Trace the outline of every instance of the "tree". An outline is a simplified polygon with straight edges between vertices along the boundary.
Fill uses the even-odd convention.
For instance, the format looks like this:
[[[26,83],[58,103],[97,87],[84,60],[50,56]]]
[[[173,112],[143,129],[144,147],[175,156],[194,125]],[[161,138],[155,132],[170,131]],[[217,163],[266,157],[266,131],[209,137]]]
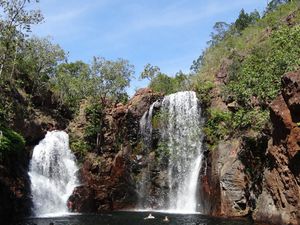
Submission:
[[[150,83],[153,78],[155,78],[159,73],[160,75],[160,68],[156,66],[153,66],[149,63],[144,66],[144,69],[140,76],[141,79],[146,79],[150,80]]]
[[[115,61],[107,60],[102,57],[94,57],[91,67],[92,76],[96,83],[96,88],[98,93],[101,98],[104,104],[108,98],[113,101],[117,100],[118,96],[124,93],[126,88],[129,87],[131,79],[133,78],[134,70],[134,66],[128,63],[129,61],[122,59],[118,59]]]
[[[201,55],[195,60],[193,60],[193,64],[191,65],[190,69],[193,73],[197,73],[199,72],[201,67],[203,66],[204,62],[204,58],[206,51],[203,51]]]
[[[82,99],[87,98],[92,96],[95,97],[96,95],[96,85],[95,80],[91,78],[91,72],[88,64],[81,61],[77,61],[73,63],[64,63],[59,65],[55,76],[51,78],[52,88],[53,91],[59,99],[61,103],[70,107],[72,111],[77,111],[79,104]]]
[[[45,85],[51,77],[55,77],[57,67],[65,58],[65,53],[59,45],[52,44],[49,38],[41,38],[33,37],[24,42],[26,43],[24,49],[20,52],[19,57],[19,66],[21,71],[29,76],[29,80],[32,84],[32,92],[39,92],[43,89],[45,89]]]
[[[178,91],[184,91],[189,90],[191,89],[191,85],[190,81],[191,81],[189,76],[185,74],[180,70],[180,71],[176,73],[174,78],[172,78],[173,90],[177,92]]]
[[[214,46],[218,44],[223,40],[224,40],[229,30],[230,26],[231,25],[224,22],[216,22],[213,28],[214,30],[215,31],[211,33],[211,39],[208,43],[212,46]]]
[[[253,12],[249,14],[247,12],[246,14],[243,8],[240,12],[239,16],[235,22],[234,24],[236,29],[239,35],[245,28],[246,28],[250,25],[255,23],[256,21],[260,19],[260,15],[258,11],[256,10]]]
[[[40,23],[44,18],[39,10],[27,10],[26,7],[30,2],[30,0],[0,0],[0,7],[3,13],[0,17],[0,46],[1,50],[0,57],[0,77],[2,81],[5,77],[2,74],[5,69],[9,73],[12,78],[14,72],[18,48],[23,44],[25,39],[27,35],[31,30],[31,25]],[[38,0],[34,1],[38,3]]]
[[[155,78],[153,78],[149,85],[152,90],[156,92],[161,92],[165,94],[169,94],[173,92],[172,78],[163,73],[159,73]]]
[[[292,0],[272,0],[268,3],[265,14],[272,12],[277,9],[280,5],[290,2],[292,2]]]

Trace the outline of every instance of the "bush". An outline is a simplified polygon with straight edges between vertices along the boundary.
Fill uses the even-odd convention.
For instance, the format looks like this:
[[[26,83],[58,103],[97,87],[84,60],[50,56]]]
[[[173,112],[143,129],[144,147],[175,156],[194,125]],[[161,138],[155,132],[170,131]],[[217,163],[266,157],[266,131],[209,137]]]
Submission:
[[[95,103],[92,103],[87,107],[85,111],[86,115],[87,125],[84,132],[84,138],[87,144],[91,146],[92,148],[93,149],[98,148],[99,143],[102,129],[103,111],[103,106],[98,102]]]
[[[229,134],[231,126],[231,113],[227,111],[222,111],[218,109],[211,109],[209,110],[208,111],[208,118],[203,129],[206,136],[206,140],[208,143],[210,148],[213,148],[215,144],[217,144],[219,140],[223,139]]]
[[[265,106],[278,95],[280,88],[280,82],[281,78],[284,73],[298,69],[300,65],[300,26],[296,26],[294,27],[283,27],[272,34],[271,38],[261,44],[252,50],[252,51],[241,64],[239,68],[235,68],[236,71],[232,72],[228,85],[225,86],[225,95],[230,95],[242,106],[247,109],[252,108],[251,97],[255,97],[261,106]]]
[[[71,142],[70,147],[76,156],[77,159],[79,159],[79,161],[83,161],[86,155],[91,149],[91,148],[85,141],[78,139],[76,140],[72,140],[71,139],[70,144]]]
[[[23,137],[21,135],[14,131],[8,128],[0,127],[0,161],[5,160],[6,157],[10,155],[14,155],[19,156],[17,155],[21,154],[24,149],[25,145],[25,141]]]
[[[208,107],[210,105],[212,97],[211,90],[215,87],[214,83],[208,80],[207,81],[197,82],[194,88],[198,98],[201,103],[202,106],[204,107]]]
[[[186,75],[181,72],[180,72],[175,75],[175,77],[170,77],[162,73],[160,73],[155,77],[152,79],[149,86],[153,91],[158,92],[165,93],[163,94],[167,95],[180,91],[185,91],[190,90],[191,86],[190,81],[190,77]]]

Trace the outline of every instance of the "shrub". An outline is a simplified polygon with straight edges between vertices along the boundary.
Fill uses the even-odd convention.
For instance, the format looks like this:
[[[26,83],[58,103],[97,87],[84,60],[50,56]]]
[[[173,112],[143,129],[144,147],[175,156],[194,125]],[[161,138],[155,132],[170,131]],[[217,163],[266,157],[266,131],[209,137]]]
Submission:
[[[218,143],[218,141],[225,138],[229,133],[231,125],[231,113],[227,111],[222,111],[218,109],[209,109],[208,112],[208,117],[203,130],[206,136],[206,139],[208,143],[210,148],[213,148],[214,145]]]
[[[71,139],[70,144],[71,142],[70,147],[76,156],[76,158],[80,160],[81,161],[83,160],[88,152],[91,148],[85,141],[78,139],[76,140],[72,140]]]
[[[14,131],[8,128],[0,127],[0,161],[5,160],[6,157],[10,155],[14,155],[18,156],[24,149],[25,145],[25,141],[23,137],[21,135]]]
[[[100,143],[99,144],[102,129],[103,115],[103,106],[98,102],[94,103],[92,103],[87,107],[85,111],[86,115],[87,125],[85,128],[84,134],[84,138],[88,145],[90,145],[93,149],[98,148]]]
[[[194,88],[198,98],[201,103],[202,106],[207,107],[210,105],[212,97],[211,90],[215,87],[214,83],[208,80],[200,82],[197,82]]]

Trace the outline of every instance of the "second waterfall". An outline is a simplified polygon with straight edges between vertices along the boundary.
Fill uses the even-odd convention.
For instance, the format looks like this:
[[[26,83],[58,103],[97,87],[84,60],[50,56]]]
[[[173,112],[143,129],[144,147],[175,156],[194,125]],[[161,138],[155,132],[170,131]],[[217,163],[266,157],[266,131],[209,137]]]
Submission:
[[[197,98],[195,92],[189,91],[184,92],[180,92],[167,96],[163,99],[158,113],[160,118],[159,132],[160,136],[157,148],[158,155],[164,155],[164,159],[161,156],[159,160],[166,160],[165,165],[160,167],[161,178],[165,184],[157,198],[155,196],[156,205],[155,209],[164,210],[180,213],[191,213],[197,211],[197,192],[199,172],[201,168],[203,151],[202,148],[202,128],[201,109]],[[140,121],[144,124],[155,125],[156,119],[148,116],[143,118],[142,120],[148,119],[150,122]],[[139,194],[146,200],[151,190],[146,190],[143,188]],[[153,209],[153,200],[150,205],[144,204],[144,209]],[[154,129],[144,126],[145,131],[151,132]],[[144,173],[151,173],[148,168]],[[141,133],[143,134],[146,132],[142,130]],[[150,147],[149,151],[153,151]],[[150,114],[152,117],[152,110]]]

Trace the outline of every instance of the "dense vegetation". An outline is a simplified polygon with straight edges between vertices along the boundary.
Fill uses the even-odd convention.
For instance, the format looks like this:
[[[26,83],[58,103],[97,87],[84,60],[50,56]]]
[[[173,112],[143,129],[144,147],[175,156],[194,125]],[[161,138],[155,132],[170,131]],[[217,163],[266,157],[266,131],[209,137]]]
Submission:
[[[32,26],[43,21],[43,16],[39,10],[31,10],[38,1],[18,0],[0,0],[0,7],[1,11],[0,18],[0,124],[2,134],[0,148],[1,152],[8,151],[8,148],[14,148],[15,141],[14,136],[9,134],[17,134],[12,131],[8,133],[8,127],[14,129],[14,123],[16,119],[22,117],[22,120],[30,121],[32,116],[39,110],[52,115],[62,116],[71,119],[78,113],[81,101],[92,98],[91,105],[88,109],[87,115],[93,115],[93,110],[88,110],[97,105],[99,113],[109,104],[127,100],[128,96],[125,90],[129,85],[134,73],[134,67],[126,60],[122,59],[110,60],[97,56],[93,57],[90,64],[85,63],[81,61],[71,62],[68,61],[67,53],[58,45],[53,43],[49,37],[44,38],[36,37],[30,34]],[[89,125],[86,129],[85,141],[82,146],[90,142],[93,149],[98,144],[91,144],[97,142],[101,123],[95,125],[97,121],[93,121],[94,116],[88,116]],[[18,145],[17,151],[21,145]]]
[[[1,162],[9,156],[12,156],[17,157],[18,155],[22,155],[22,151],[23,151],[25,145],[25,141],[23,137],[19,134],[10,129],[2,127],[0,127],[1,132],[0,133],[0,162]]]
[[[262,15],[256,11],[248,13],[242,9],[239,16],[234,23],[217,22],[207,47],[191,67],[191,74],[185,74],[180,71],[174,76],[169,76],[161,72],[158,67],[147,64],[139,77],[150,81],[149,87],[155,91],[167,94],[187,90],[193,90],[197,92],[199,98],[206,109],[207,121],[205,128],[208,144],[213,145],[222,139],[250,131],[262,131],[267,127],[269,119],[268,110],[268,105],[278,94],[280,87],[280,78],[286,72],[298,69],[300,64],[300,16],[299,1],[277,0],[272,0]],[[0,0],[0,7],[2,11],[0,18],[0,123],[3,134],[9,127],[15,129],[12,125],[19,113],[26,119],[36,109],[42,110],[52,105],[52,113],[66,116],[71,119],[78,115],[81,102],[88,102],[86,112],[87,125],[83,139],[75,140],[72,144],[74,151],[83,155],[82,149],[97,149],[101,136],[103,110],[108,106],[120,102],[126,102],[128,98],[126,91],[134,74],[134,67],[125,59],[110,60],[97,56],[93,57],[90,64],[81,61],[69,62],[67,54],[59,45],[53,43],[49,37],[42,38],[29,35],[32,26],[43,21],[43,16],[39,10],[27,10],[39,1],[15,0]],[[8,141],[3,142],[4,135],[1,140],[1,151],[7,149]],[[220,99],[226,107],[216,104],[215,99]]]
[[[269,117],[268,105],[278,94],[280,90],[280,80],[284,73],[299,69],[300,63],[300,6],[299,1],[274,1],[270,2],[262,17],[255,11],[248,14],[243,9],[235,22],[231,24],[227,24],[222,22],[216,23],[208,47],[197,60],[195,60],[191,68],[194,72],[194,87],[203,103],[207,108],[207,113],[208,119],[205,128],[208,143],[212,146],[218,143],[219,140],[233,136],[238,136],[243,133],[252,131],[257,132],[261,132],[268,127]],[[219,97],[226,105],[226,108],[222,107],[215,102],[211,102],[213,97],[215,99]]]
[[[268,105],[278,94],[280,90],[280,80],[284,73],[299,69],[300,63],[300,1],[272,0],[262,15],[257,11],[247,13],[242,9],[237,19],[233,23],[217,22],[213,28],[214,32],[211,33],[211,38],[208,42],[208,46],[194,62],[191,67],[191,74],[187,75],[179,73],[174,77],[170,77],[160,72],[158,67],[147,65],[141,77],[150,79],[150,87],[154,90],[169,94],[177,91],[188,90],[196,91],[207,116],[207,121],[205,125],[206,140],[211,147],[217,144],[219,140],[248,133],[259,133],[268,129],[269,115]]]

